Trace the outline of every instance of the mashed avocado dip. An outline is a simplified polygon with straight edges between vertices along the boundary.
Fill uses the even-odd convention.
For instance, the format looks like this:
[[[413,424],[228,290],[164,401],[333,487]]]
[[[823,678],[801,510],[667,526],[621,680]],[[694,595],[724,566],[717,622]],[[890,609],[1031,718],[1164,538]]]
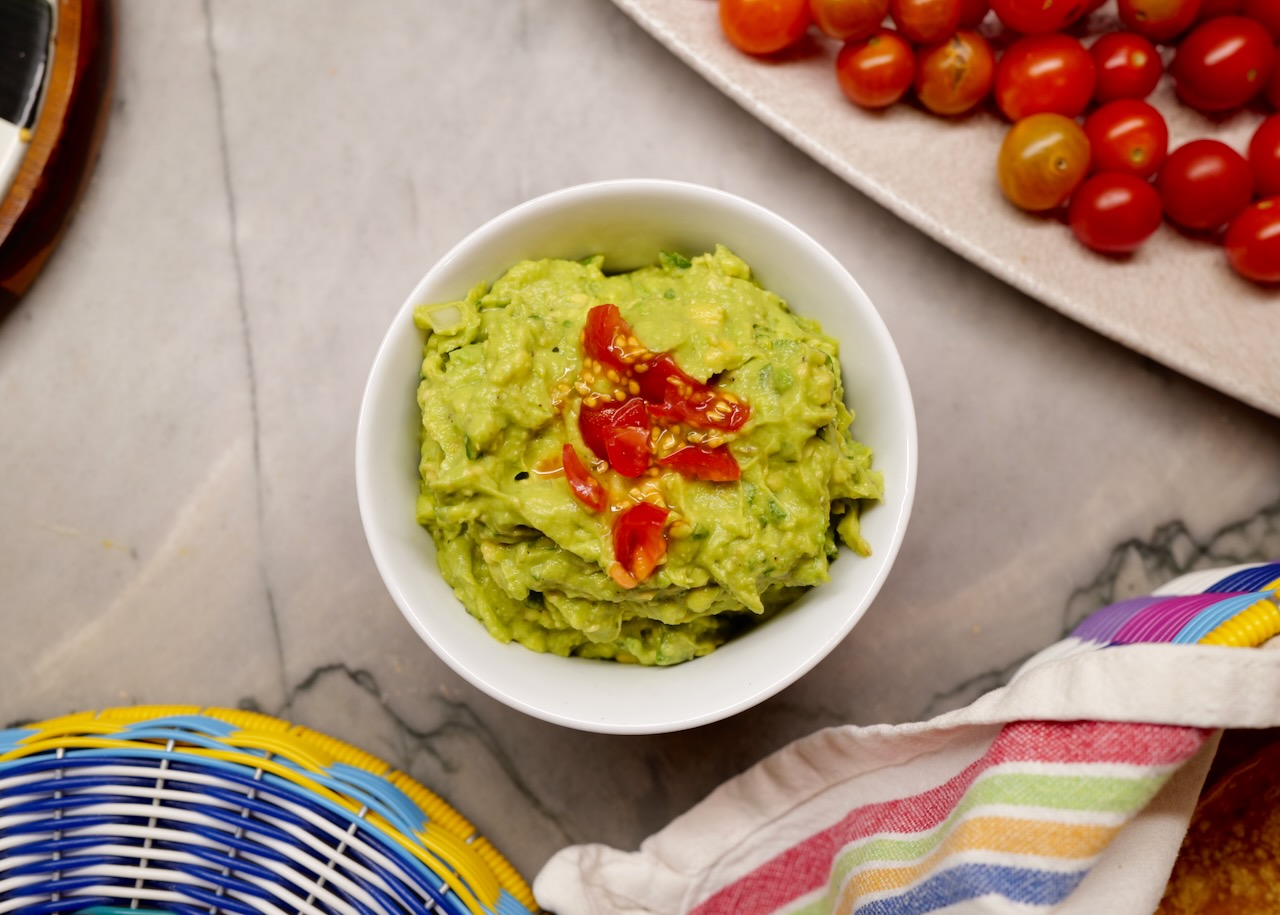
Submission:
[[[882,498],[881,476],[871,469],[871,452],[850,435],[835,341],[754,280],[747,264],[719,245],[714,252],[693,258],[664,253],[657,264],[617,276],[602,273],[603,259],[522,261],[490,286],[478,285],[461,301],[418,307],[414,321],[427,335],[418,398],[422,413],[421,486],[416,517],[434,536],[441,573],[465,606],[497,638],[540,651],[666,666],[707,654],[744,627],[774,612],[826,579],[840,540],[862,556],[870,553],[858,530],[861,503]]]

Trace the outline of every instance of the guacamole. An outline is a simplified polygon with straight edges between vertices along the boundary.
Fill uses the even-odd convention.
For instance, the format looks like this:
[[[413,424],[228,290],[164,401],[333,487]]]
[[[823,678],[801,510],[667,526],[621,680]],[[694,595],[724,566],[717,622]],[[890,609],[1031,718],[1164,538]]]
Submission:
[[[615,276],[602,272],[603,259],[525,261],[490,285],[479,284],[461,301],[419,306],[414,321],[426,335],[418,398],[422,419],[418,520],[434,537],[441,573],[469,611],[501,642],[514,640],[536,651],[666,666],[701,656],[826,580],[841,541],[861,556],[870,552],[859,531],[859,510],[884,491],[869,449],[851,437],[835,341],[754,280],[748,265],[722,246],[694,258],[663,252],[655,265]]]

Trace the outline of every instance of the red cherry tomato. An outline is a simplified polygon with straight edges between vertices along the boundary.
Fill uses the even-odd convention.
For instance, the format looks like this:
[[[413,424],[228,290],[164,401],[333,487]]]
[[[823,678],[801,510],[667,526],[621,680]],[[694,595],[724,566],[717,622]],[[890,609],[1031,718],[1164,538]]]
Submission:
[[[765,55],[777,52],[795,43],[805,34],[811,21],[808,0],[719,0],[719,17],[723,33],[732,44],[743,52],[754,55]]]
[[[991,90],[995,65],[995,57],[987,41],[976,32],[961,30],[942,43],[920,49],[915,80],[916,96],[927,109],[936,114],[945,115],[957,115],[970,111],[985,99]]]
[[[1229,263],[1240,275],[1259,283],[1280,283],[1280,197],[1269,197],[1249,207],[1239,214],[1229,227],[1224,238],[1224,245]]]
[[[649,441],[650,419],[643,399],[634,397],[621,404],[612,403],[602,406],[589,406],[584,403],[579,413],[579,430],[585,444],[600,459],[608,462],[613,469],[624,476],[632,478],[639,477],[648,469],[651,452]]]
[[[1280,4],[1273,0],[1243,0],[1240,10],[1241,14],[1256,21],[1267,30],[1273,41],[1280,40]]]
[[[1105,173],[1088,178],[1072,195],[1068,209],[1068,222],[1077,239],[1089,248],[1103,253],[1116,254],[1130,253],[1142,245],[1158,228],[1162,220],[1162,210],[1159,194],[1148,182],[1129,174]]]
[[[625,572],[625,576],[613,575],[616,581],[626,587],[634,587],[636,583],[646,580],[666,558],[667,544],[663,529],[670,510],[645,502],[640,502],[622,510],[614,525],[612,535],[615,558]]]
[[[961,13],[961,0],[890,0],[890,15],[903,37],[914,44],[932,44],[942,41],[957,30]]]
[[[1096,76],[1094,100],[1100,104],[1123,98],[1145,99],[1155,88],[1164,72],[1163,63],[1155,46],[1147,39],[1133,32],[1117,31],[1104,34],[1091,45],[1089,50],[1095,64]]]
[[[1059,31],[1080,18],[1089,9],[1086,0],[991,0],[991,6],[1002,23],[1012,30],[1026,34],[1037,34]]]
[[[1185,104],[1202,112],[1227,111],[1241,107],[1265,88],[1270,77],[1275,55],[1272,40],[1262,25],[1246,17],[1226,16],[1209,20],[1199,25],[1181,41],[1170,69],[1178,96]]]
[[[1146,180],[1157,173],[1167,154],[1169,133],[1165,120],[1159,111],[1145,101],[1134,99],[1121,99],[1099,107],[1084,120],[1083,129],[1090,142],[1093,172],[1123,172]]]
[[[572,444],[566,443],[562,450],[562,463],[566,478],[574,497],[583,505],[592,511],[597,512],[604,510],[608,504],[608,497],[602,485],[588,470],[577,453]]]
[[[726,445],[714,448],[703,445],[687,445],[658,460],[658,465],[675,470],[685,476],[702,480],[718,482],[740,480],[740,467]]]
[[[959,28],[966,30],[974,30],[982,23],[991,9],[990,0],[962,0]]]
[[[1241,13],[1243,6],[1243,0],[1202,0],[1201,8],[1196,21],[1202,21],[1224,15],[1237,15]]]
[[[1265,98],[1273,110],[1280,111],[1280,62],[1273,65],[1270,81],[1264,89],[1263,94]],[[1280,47],[1276,50],[1277,56],[1277,60],[1280,60]]]
[[[1254,176],[1254,190],[1259,197],[1269,197],[1280,196],[1280,114],[1271,116],[1262,122],[1253,135],[1248,150],[1248,160]]]
[[[1221,141],[1210,139],[1199,139],[1187,143],[1170,153],[1158,175],[1157,184],[1166,216],[1171,222],[1191,230],[1213,230],[1229,222],[1248,204],[1252,194],[1253,178],[1248,164],[1244,158]]]
[[[859,106],[873,109],[886,107],[898,101],[912,85],[915,72],[915,57],[911,46],[894,31],[882,29],[865,40],[846,43],[837,55],[836,66],[837,82],[846,97]]]
[[[1017,121],[1034,114],[1049,112],[1075,118],[1084,111],[1094,94],[1095,69],[1092,57],[1078,40],[1068,35],[1056,34],[1023,36],[1005,50],[996,67],[994,90],[997,105],[1009,120]]]
[[[888,12],[889,0],[809,0],[810,13],[814,22],[823,33],[840,41],[860,40],[874,34],[880,27]]]
[[[1196,20],[1201,8],[1201,0],[1117,0],[1117,10],[1121,21],[1126,28],[1159,43],[1167,42],[1188,29]]]

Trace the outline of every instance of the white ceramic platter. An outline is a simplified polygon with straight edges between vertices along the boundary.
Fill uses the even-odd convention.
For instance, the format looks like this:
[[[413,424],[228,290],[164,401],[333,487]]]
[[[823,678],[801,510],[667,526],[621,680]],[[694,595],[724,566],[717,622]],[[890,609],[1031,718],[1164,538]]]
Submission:
[[[1020,213],[1003,199],[995,180],[995,157],[1007,125],[987,111],[956,119],[940,119],[904,102],[880,114],[863,111],[844,100],[834,78],[837,43],[815,36],[778,59],[754,59],[731,48],[719,29],[716,0],[612,0],[673,53],[759,119],[843,179],[924,232],[996,276],[1086,326],[1221,391],[1272,414],[1280,415],[1280,361],[1275,354],[1280,335],[1280,290],[1261,288],[1237,277],[1228,266],[1221,248],[1209,241],[1185,237],[1166,224],[1137,254],[1125,259],[1105,258],[1082,248],[1059,220]],[[1215,122],[1177,104],[1167,77],[1150,99],[1168,118],[1172,148],[1199,136],[1217,137],[1243,153],[1262,114],[1249,110]],[[1113,11],[1104,6],[1089,27],[1105,27]]]

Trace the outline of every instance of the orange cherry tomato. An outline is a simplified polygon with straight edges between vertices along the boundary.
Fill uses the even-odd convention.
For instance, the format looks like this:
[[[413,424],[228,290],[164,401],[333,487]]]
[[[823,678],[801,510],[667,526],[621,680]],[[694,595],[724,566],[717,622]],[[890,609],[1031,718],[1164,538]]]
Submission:
[[[1175,38],[1195,23],[1200,12],[1202,0],[1117,0],[1117,11],[1120,19],[1126,28],[1158,43],[1165,42]]]
[[[808,0],[719,0],[719,15],[722,31],[730,42],[741,51],[754,55],[766,55],[775,53],[797,42],[805,33],[811,23]]]
[[[846,43],[837,56],[836,71],[838,85],[850,100],[861,107],[873,109],[886,107],[898,101],[911,86],[915,72],[915,57],[911,46],[894,31],[882,29],[865,40]]]
[[[1052,210],[1065,202],[1084,179],[1090,165],[1090,146],[1086,135],[1076,122],[1059,114],[1044,113],[1034,115],[1017,122],[1008,130],[1000,149],[997,162],[997,177],[1003,193],[1010,202],[1022,209],[1033,212]]]
[[[982,102],[990,92],[994,77],[995,57],[988,42],[978,33],[970,31],[958,31],[945,41],[920,50],[916,68],[915,91],[918,99],[931,112],[942,115],[958,115],[969,111]]]
[[[858,40],[869,37],[879,29],[888,14],[890,0],[809,0],[811,17],[820,30],[829,37],[842,41]]]
[[[942,41],[958,29],[961,12],[961,0],[890,0],[890,16],[904,38],[916,45],[932,44]]]

